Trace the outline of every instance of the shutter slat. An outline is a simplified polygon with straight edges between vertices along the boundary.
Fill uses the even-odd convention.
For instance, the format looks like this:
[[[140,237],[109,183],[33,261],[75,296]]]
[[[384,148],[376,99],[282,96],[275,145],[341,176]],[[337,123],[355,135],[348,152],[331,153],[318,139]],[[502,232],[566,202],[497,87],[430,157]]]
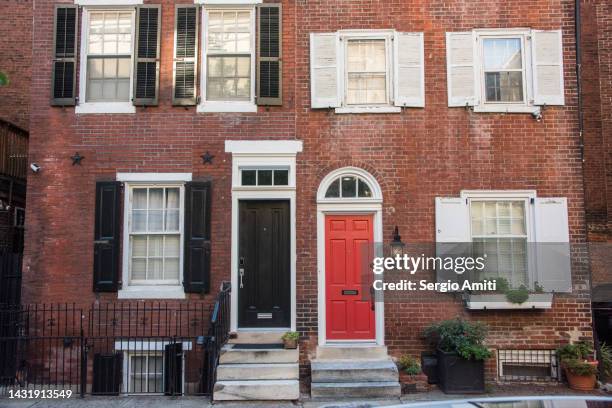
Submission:
[[[137,14],[136,45],[135,66],[134,95],[133,104],[139,106],[154,106],[158,104],[159,82],[160,54],[160,35],[161,5],[148,5],[137,7]]]
[[[174,59],[173,105],[195,105],[197,101],[196,95],[197,71],[198,19],[198,8],[194,6],[177,6],[175,10],[175,36]]]
[[[259,42],[257,60],[257,105],[282,105],[282,9],[280,4],[263,4],[258,7],[258,36]]]
[[[76,102],[75,92],[76,86],[76,36],[78,17],[78,10],[77,6],[66,5],[68,6],[56,6],[54,20],[54,57],[52,73],[52,86],[51,105],[56,106],[73,106]]]
[[[117,291],[119,283],[119,267],[120,251],[121,209],[120,196],[121,186],[119,182],[112,181],[96,183],[95,229],[94,242],[94,292],[113,292]]]
[[[185,257],[183,283],[185,292],[190,293],[208,293],[210,288],[210,240],[211,238],[210,229],[211,186],[210,182],[188,182],[185,191],[186,196],[185,203]]]

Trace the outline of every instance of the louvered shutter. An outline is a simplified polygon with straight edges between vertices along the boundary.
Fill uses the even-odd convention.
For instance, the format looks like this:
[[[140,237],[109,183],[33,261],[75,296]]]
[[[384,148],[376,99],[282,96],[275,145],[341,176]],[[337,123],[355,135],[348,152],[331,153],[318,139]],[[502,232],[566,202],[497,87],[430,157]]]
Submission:
[[[436,256],[443,259],[449,257],[470,256],[471,240],[469,226],[469,208],[465,199],[457,197],[436,197],[435,202]],[[452,270],[438,269],[436,272],[436,278],[437,282],[445,282],[449,281],[460,283],[469,278],[467,274],[459,275]]]
[[[472,32],[449,32],[446,35],[447,67],[448,106],[451,107],[459,106],[463,107],[467,106],[474,106],[476,103],[476,91],[474,75],[474,41]]]
[[[159,72],[160,56],[160,37],[161,5],[146,5],[137,8],[136,29],[134,93],[133,104],[138,106],[149,105],[158,105]]]
[[[258,7],[258,44],[257,67],[257,105],[282,105],[282,19],[281,4],[263,4]]]
[[[209,182],[188,182],[186,186],[185,213],[185,257],[183,283],[185,292],[190,293],[208,293],[210,288],[210,220],[211,186]]]
[[[535,235],[536,279],[546,292],[571,292],[571,266],[567,198],[535,198]]]
[[[52,87],[51,104],[55,106],[71,106],[76,104],[76,70],[78,11],[77,6],[69,5],[55,7],[54,30],[54,55],[52,71]]]
[[[199,14],[197,6],[177,6],[175,10],[175,36],[174,59],[173,102],[174,105],[195,105],[197,101],[196,93],[197,71],[198,25]]]
[[[311,108],[324,108],[339,107],[342,93],[342,83],[340,71],[339,50],[339,37],[337,33],[311,33],[310,39],[311,89]]]
[[[394,103],[396,106],[409,107],[424,107],[425,103],[424,96],[424,44],[423,33],[410,33],[396,32],[394,39]]]
[[[164,391],[165,395],[182,395],[183,375],[183,350],[182,343],[172,343],[165,346],[164,355]]]
[[[532,53],[533,67],[534,101],[534,105],[564,105],[563,59],[562,46],[562,34],[561,30],[546,31],[532,30]]]
[[[122,377],[122,373],[123,357],[122,353],[105,354],[95,353],[93,361],[93,368],[92,395],[119,395],[121,387]]]
[[[120,238],[121,224],[121,186],[119,182],[110,181],[112,182],[96,182],[95,230],[94,243],[94,291],[99,292],[113,292],[117,291],[119,283]]]

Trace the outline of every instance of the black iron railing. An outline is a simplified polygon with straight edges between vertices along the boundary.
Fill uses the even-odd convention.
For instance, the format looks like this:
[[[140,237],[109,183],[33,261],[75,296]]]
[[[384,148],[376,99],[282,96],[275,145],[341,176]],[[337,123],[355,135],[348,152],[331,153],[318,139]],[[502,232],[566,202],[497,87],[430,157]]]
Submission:
[[[178,395],[210,395],[214,384],[220,349],[227,340],[229,331],[230,286],[225,284],[214,303],[202,301],[178,302],[132,302],[124,301],[86,306],[72,304],[52,305],[0,305],[0,396],[6,396],[19,390],[70,390],[73,395],[117,395],[121,394]]]

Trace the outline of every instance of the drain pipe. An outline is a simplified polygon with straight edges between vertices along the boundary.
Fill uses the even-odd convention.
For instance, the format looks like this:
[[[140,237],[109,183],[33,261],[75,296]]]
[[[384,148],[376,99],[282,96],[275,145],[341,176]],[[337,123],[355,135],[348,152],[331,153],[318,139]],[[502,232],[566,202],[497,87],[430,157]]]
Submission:
[[[579,144],[581,160],[584,163],[585,159],[584,154],[584,138],[583,134],[584,126],[582,104],[582,93],[581,74],[582,70],[581,57],[581,19],[580,4],[581,0],[575,0],[575,25],[576,61],[577,93],[579,136]],[[583,172],[583,182],[584,180],[584,171]],[[584,164],[582,169],[584,170]],[[584,181],[583,186],[584,188]]]

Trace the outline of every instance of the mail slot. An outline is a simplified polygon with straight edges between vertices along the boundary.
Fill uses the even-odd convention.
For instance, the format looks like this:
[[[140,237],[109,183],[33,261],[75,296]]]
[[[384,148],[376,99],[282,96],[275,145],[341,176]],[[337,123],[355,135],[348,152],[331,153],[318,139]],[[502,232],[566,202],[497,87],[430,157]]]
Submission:
[[[344,289],[346,290],[342,290],[342,295],[358,295],[358,290],[352,290]]]

